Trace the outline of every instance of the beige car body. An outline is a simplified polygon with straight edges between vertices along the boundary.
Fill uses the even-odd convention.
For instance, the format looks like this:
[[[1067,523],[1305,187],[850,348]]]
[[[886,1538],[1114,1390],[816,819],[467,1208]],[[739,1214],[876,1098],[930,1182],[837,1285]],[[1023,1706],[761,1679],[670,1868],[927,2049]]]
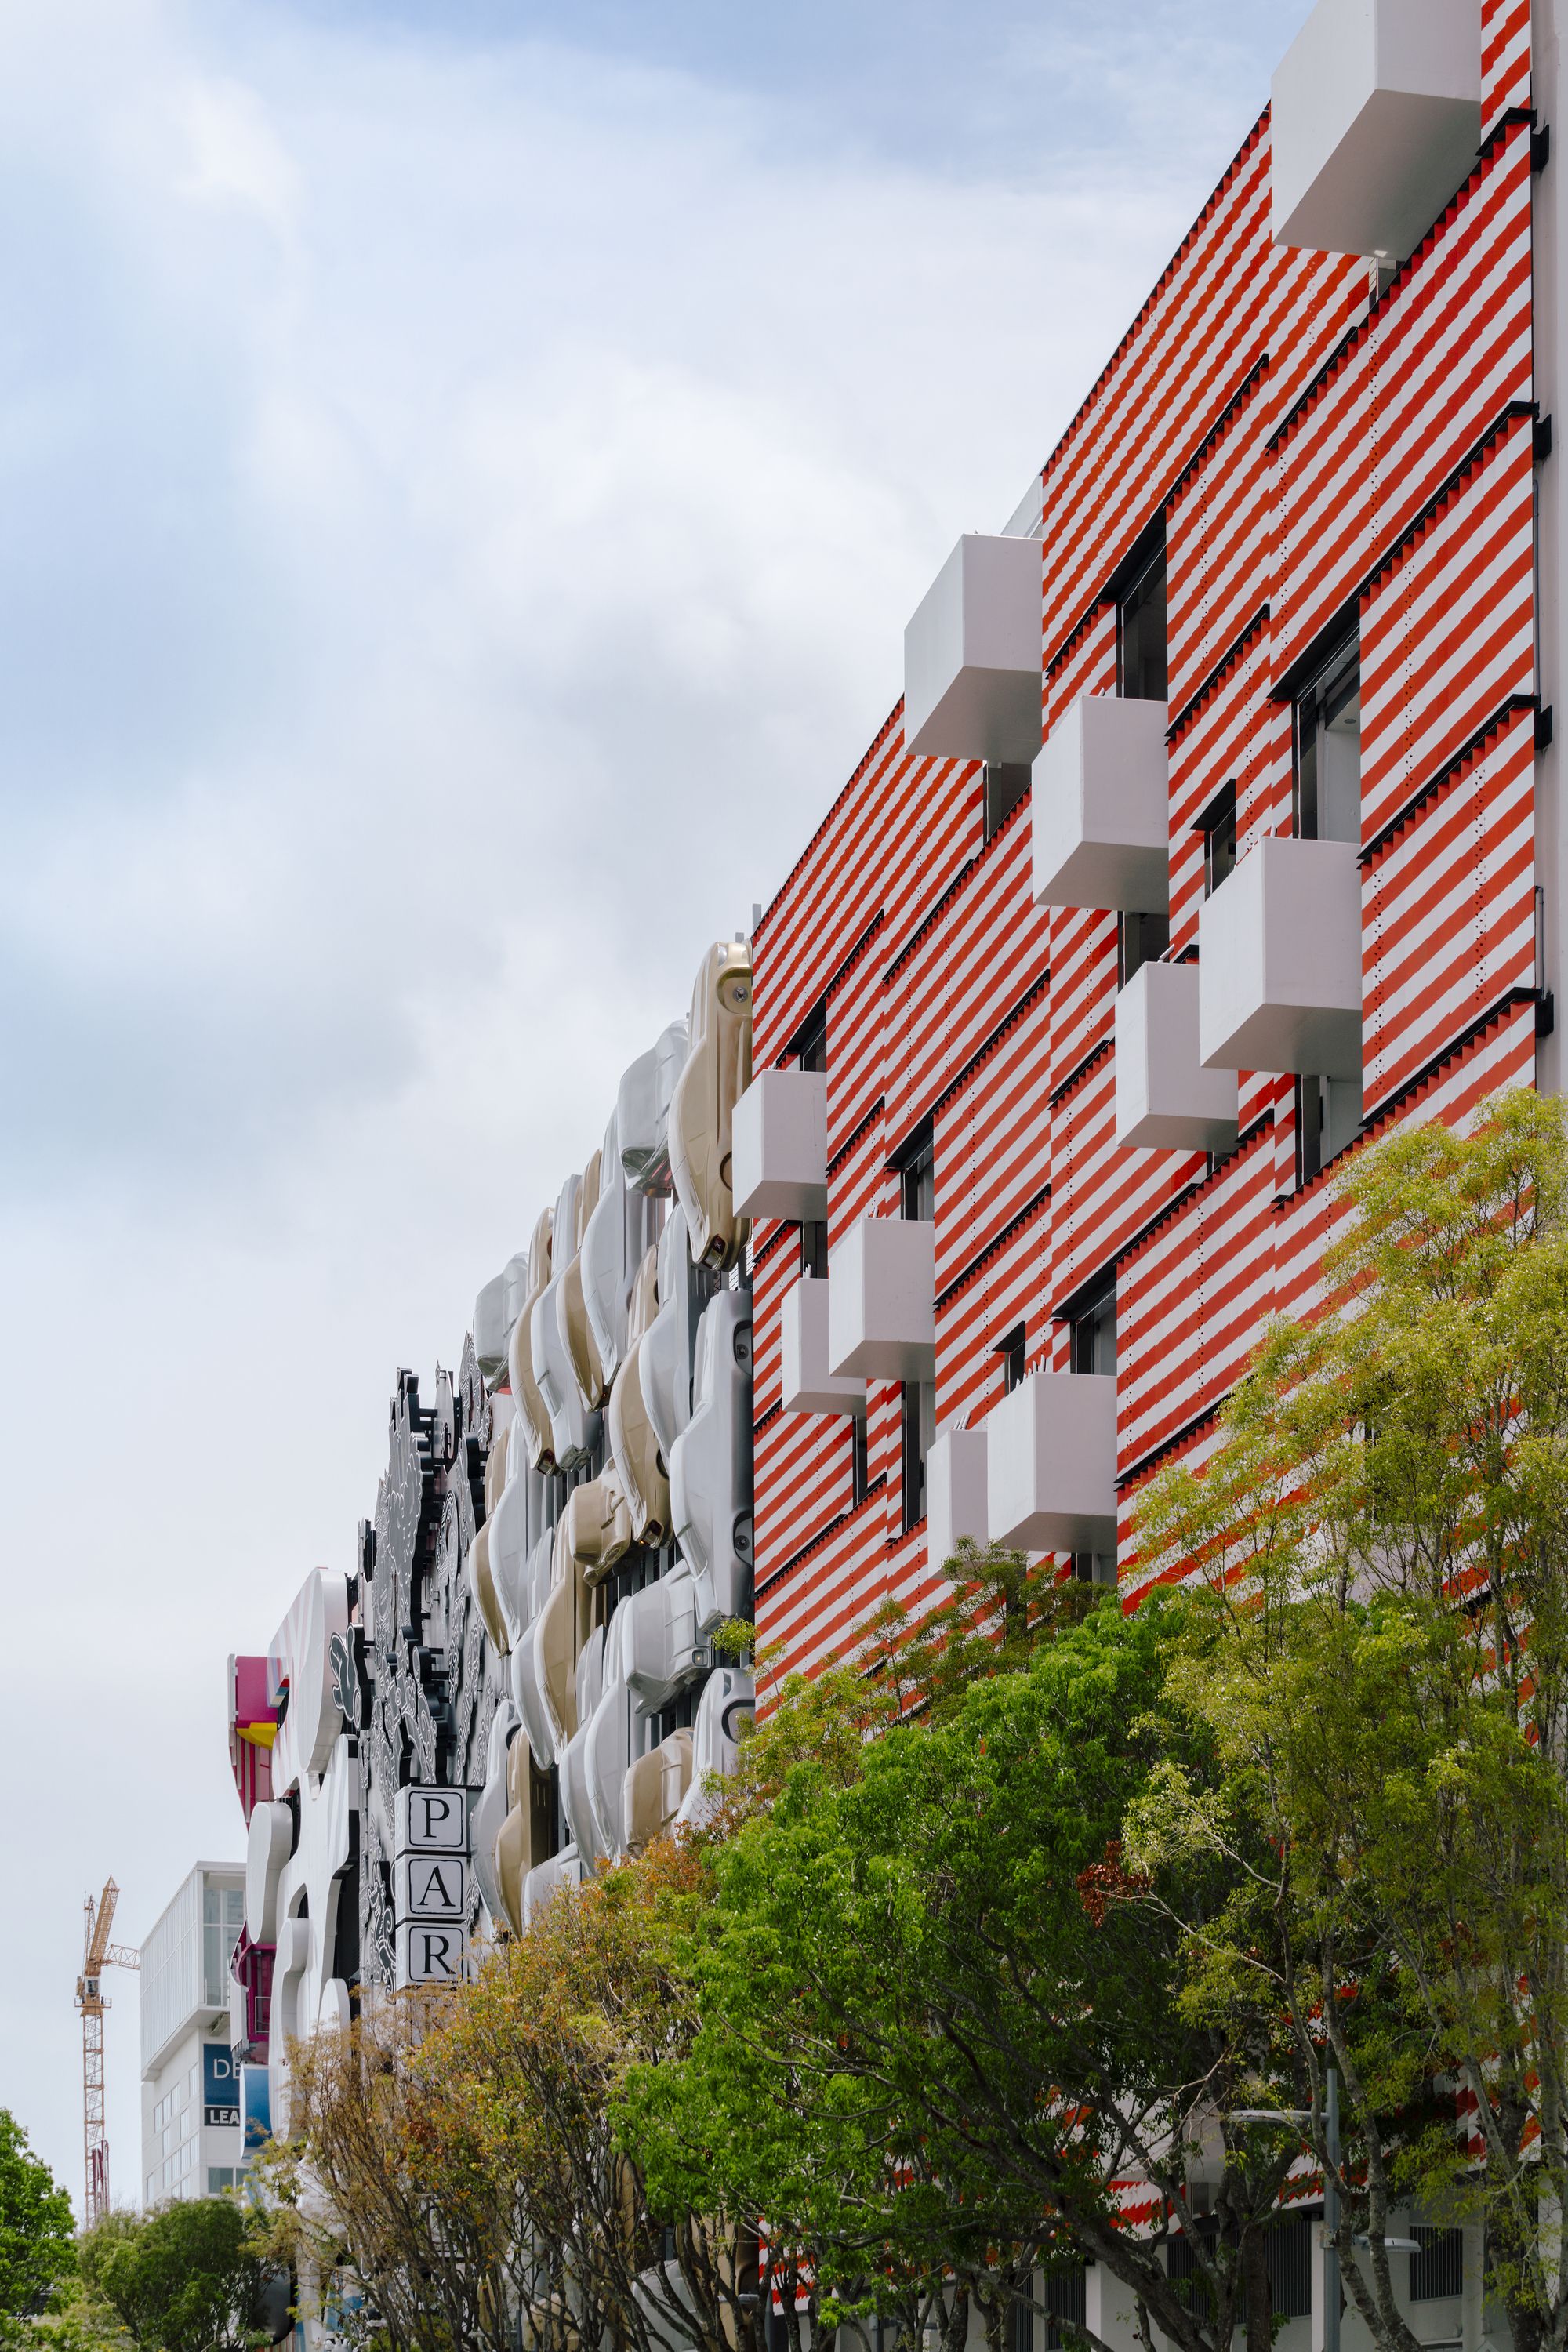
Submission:
[[[626,1776],[625,1811],[628,1848],[635,1853],[639,1852],[673,1823],[692,1782],[693,1746],[690,1730],[679,1727],[655,1748],[633,1761]]]
[[[670,1523],[670,1499],[666,1468],[645,1401],[638,1360],[643,1339],[658,1311],[657,1247],[646,1253],[633,1292],[629,1321],[630,1344],[611,1391],[607,1416],[610,1449],[630,1515],[632,1530],[637,1541],[657,1548],[667,1540]]]
[[[540,1214],[530,1246],[528,1291],[509,1340],[510,1385],[532,1467],[542,1472],[553,1472],[555,1465],[552,1423],[534,1375],[531,1349],[531,1325],[534,1307],[551,1280],[552,1211],[548,1208]]]
[[[689,1053],[671,1100],[668,1127],[673,1187],[687,1218],[693,1262],[721,1271],[736,1264],[748,1233],[748,1220],[735,1215],[731,1165],[733,1110],[736,1101],[751,1082],[752,1016],[752,962],[748,941],[718,941],[707,953],[699,972],[691,1002]]]

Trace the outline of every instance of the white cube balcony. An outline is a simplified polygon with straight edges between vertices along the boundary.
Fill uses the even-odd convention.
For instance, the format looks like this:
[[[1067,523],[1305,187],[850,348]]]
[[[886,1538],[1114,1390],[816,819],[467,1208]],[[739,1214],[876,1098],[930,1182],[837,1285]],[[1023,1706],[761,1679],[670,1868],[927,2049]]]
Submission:
[[[1037,902],[1052,907],[1163,911],[1169,901],[1168,704],[1098,693],[1079,696],[1061,716],[1034,763],[1032,803],[1034,896]]]
[[[732,1126],[732,1180],[735,1213],[751,1218],[768,1217],[806,1223],[825,1221],[827,1213],[826,1074],[791,1067],[761,1070],[735,1104]]]
[[[1043,688],[1042,548],[1037,539],[967,534],[961,540],[904,631],[904,733],[906,748],[918,754],[1002,763],[1031,763],[1040,745]]]
[[[1258,840],[1202,908],[1199,924],[1199,1055],[1205,1067],[1359,1078],[1362,1068],[1362,922],[1358,855],[1352,843],[1269,835]]]
[[[929,1566],[933,1573],[940,1573],[965,1537],[983,1546],[987,1542],[987,1429],[984,1423],[976,1428],[955,1426],[942,1433],[929,1448],[926,1460],[926,1489]]]
[[[1238,1081],[1234,1068],[1205,1069],[1199,1055],[1199,971],[1195,964],[1156,961],[1142,965],[1117,997],[1115,1010],[1116,1140],[1119,1146],[1223,1153],[1234,1149],[1238,1134]]]
[[[782,1407],[784,1412],[839,1414],[863,1418],[868,1409],[864,1378],[837,1378],[828,1371],[829,1285],[826,1279],[803,1276],[784,1297],[781,1316]]]
[[[828,1290],[828,1370],[836,1376],[916,1382],[935,1377],[934,1290],[934,1223],[865,1215],[852,1227],[830,1255]]]
[[[1041,1551],[1114,1552],[1117,1539],[1116,1453],[1116,1386],[1113,1375],[1038,1372],[1025,1380],[987,1415],[987,1504],[990,1541],[1007,1548]]]
[[[1408,256],[1471,170],[1481,134],[1481,11],[1479,0],[1319,0],[1272,79],[1272,236],[1278,245],[1398,261]]]

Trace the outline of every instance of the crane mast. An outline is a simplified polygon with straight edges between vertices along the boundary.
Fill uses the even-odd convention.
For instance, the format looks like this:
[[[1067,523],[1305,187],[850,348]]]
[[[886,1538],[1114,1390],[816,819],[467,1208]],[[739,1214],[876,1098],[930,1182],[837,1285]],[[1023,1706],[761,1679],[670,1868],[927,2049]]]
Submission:
[[[84,1952],[82,1970],[77,1980],[76,2001],[82,2021],[83,2116],[85,2189],[84,2220],[89,2229],[110,2210],[109,2156],[105,2108],[103,2017],[109,2003],[102,1992],[102,1975],[109,1966],[140,1969],[140,1953],[135,1948],[110,1942],[120,1890],[110,1875],[96,1904],[90,1895],[84,1898]]]

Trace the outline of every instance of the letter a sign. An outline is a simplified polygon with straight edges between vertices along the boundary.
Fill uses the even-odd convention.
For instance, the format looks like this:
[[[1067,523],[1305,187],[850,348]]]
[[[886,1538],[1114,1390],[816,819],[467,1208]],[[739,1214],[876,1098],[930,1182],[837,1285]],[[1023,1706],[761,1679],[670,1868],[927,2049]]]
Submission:
[[[466,1863],[459,1857],[436,1853],[416,1853],[403,1855],[395,1864],[395,1911],[399,1919],[413,1917],[442,1921],[462,1921],[466,1912]]]

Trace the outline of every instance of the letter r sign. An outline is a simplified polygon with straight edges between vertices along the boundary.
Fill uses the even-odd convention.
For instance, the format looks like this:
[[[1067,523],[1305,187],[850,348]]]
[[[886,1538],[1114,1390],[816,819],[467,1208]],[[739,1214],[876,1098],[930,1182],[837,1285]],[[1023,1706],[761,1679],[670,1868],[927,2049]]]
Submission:
[[[410,1920],[397,1927],[395,1982],[397,1989],[432,1983],[454,1982],[463,1978],[466,1969],[466,1937],[460,1926]]]

